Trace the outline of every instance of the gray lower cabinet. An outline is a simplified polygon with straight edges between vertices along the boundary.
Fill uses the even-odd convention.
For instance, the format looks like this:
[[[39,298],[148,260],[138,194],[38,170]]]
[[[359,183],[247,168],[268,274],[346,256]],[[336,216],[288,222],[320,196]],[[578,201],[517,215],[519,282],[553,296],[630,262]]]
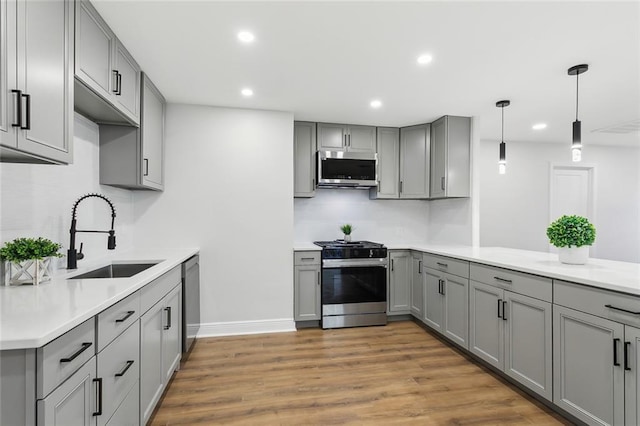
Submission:
[[[625,325],[613,321],[561,306],[554,305],[554,403],[588,424],[607,425],[638,424],[625,422],[625,373],[622,358]],[[637,400],[633,403],[637,406]]]
[[[161,396],[173,372],[179,367],[180,351],[180,331],[181,327],[179,319],[180,309],[181,286],[177,284],[167,295],[163,297],[140,317],[140,357],[142,361],[140,371],[140,424],[146,424]]]
[[[430,161],[430,124],[424,124],[415,126],[400,128],[400,181],[399,194],[400,198],[417,199],[429,199]]]
[[[551,303],[475,281],[471,281],[469,301],[470,329],[469,350],[488,363],[503,371],[510,377],[549,400],[552,398],[552,324]]]
[[[75,19],[76,29],[75,70],[76,82],[75,106],[77,111],[99,123],[123,123],[137,126],[140,122],[140,67],[88,0],[77,0]]]
[[[317,123],[317,140],[318,150],[339,151],[363,152],[376,153],[376,127],[370,126],[324,123]]]
[[[142,85],[141,100],[136,98],[141,105],[140,127],[136,127],[116,125],[100,125],[100,183],[121,188],[148,190],[164,190],[164,125],[166,101],[163,96],[144,72],[141,77]]]
[[[423,267],[423,254],[420,252],[412,252],[412,271],[410,295],[410,311],[413,316],[423,321],[424,303],[424,290]]]
[[[0,106],[0,160],[4,162],[48,163],[67,164],[72,162],[73,119],[73,100],[74,4],[72,0],[46,2],[33,0],[14,1],[0,0]]]
[[[639,369],[640,365],[640,329],[633,327],[625,326],[625,340],[624,344],[625,358],[626,365],[624,366],[625,370],[625,424],[628,426],[637,425],[640,421],[640,373]]]
[[[94,356],[68,379],[43,399],[37,400],[37,424],[51,426],[67,426],[72,425],[95,426],[96,414],[100,412],[95,400],[96,391],[99,384],[96,378],[96,361]]]
[[[464,348],[468,348],[468,295],[469,279],[429,268],[425,268],[424,273],[424,322],[430,327]]]
[[[388,315],[410,314],[410,289],[412,273],[412,256],[410,251],[397,251],[391,250],[389,253],[389,265],[388,269],[389,273],[388,286],[388,307],[387,311]]]
[[[317,148],[316,145],[316,123],[295,121],[294,126],[294,197],[309,198],[315,196],[316,178],[316,171],[315,160]]]
[[[430,198],[470,197],[470,153],[471,131],[471,117],[445,116],[431,123],[431,159]]]
[[[321,276],[320,251],[299,251],[294,253],[294,321],[313,321],[321,319]]]
[[[378,167],[377,171],[378,177],[378,186],[370,189],[370,199],[395,199],[399,198],[400,171],[399,173],[400,146],[399,128],[378,127],[377,130],[377,145]]]

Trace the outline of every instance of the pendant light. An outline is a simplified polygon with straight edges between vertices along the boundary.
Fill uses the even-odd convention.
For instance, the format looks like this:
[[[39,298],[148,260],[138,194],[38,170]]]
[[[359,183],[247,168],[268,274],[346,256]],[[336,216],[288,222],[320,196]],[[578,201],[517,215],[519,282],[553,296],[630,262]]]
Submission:
[[[576,119],[573,123],[572,134],[572,161],[577,162],[581,161],[581,151],[582,147],[581,140],[581,123],[578,119],[578,97],[579,93],[578,88],[579,75],[587,71],[589,66],[586,64],[580,64],[572,67],[568,69],[568,75],[572,76],[575,75],[576,77]]]
[[[504,108],[510,105],[510,100],[502,100],[495,103],[497,107],[501,108],[502,112],[502,133],[501,142],[499,146],[499,160],[498,164],[499,168],[498,167],[499,174],[506,174],[506,145],[504,141]]]

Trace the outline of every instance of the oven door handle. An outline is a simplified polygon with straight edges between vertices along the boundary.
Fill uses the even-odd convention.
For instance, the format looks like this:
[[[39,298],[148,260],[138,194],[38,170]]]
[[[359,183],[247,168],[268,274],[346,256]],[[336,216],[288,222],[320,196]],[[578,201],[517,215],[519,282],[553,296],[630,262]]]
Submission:
[[[336,268],[355,267],[380,267],[387,268],[388,263],[386,257],[381,259],[326,259],[322,261],[322,267],[326,269]]]

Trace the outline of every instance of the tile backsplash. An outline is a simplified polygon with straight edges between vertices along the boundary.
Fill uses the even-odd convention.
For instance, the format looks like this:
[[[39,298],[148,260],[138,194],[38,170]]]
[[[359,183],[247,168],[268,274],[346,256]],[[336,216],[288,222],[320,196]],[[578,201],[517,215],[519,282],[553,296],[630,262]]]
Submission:
[[[77,114],[74,121],[74,163],[66,166],[58,165],[20,164],[0,163],[0,243],[23,237],[45,237],[63,245],[65,255],[69,242],[69,230],[73,203],[81,196],[87,193],[101,193],[111,200],[116,208],[115,226],[117,241],[116,251],[130,249],[133,244],[133,195],[131,191],[105,186],[99,184],[99,138],[98,125]],[[109,230],[111,218],[107,204],[95,197],[82,202],[77,210],[78,229],[88,229]],[[95,259],[107,255],[107,236],[103,234],[84,234],[77,235],[77,244],[84,241],[84,252],[87,259]],[[65,260],[61,259],[57,265],[65,267]]]

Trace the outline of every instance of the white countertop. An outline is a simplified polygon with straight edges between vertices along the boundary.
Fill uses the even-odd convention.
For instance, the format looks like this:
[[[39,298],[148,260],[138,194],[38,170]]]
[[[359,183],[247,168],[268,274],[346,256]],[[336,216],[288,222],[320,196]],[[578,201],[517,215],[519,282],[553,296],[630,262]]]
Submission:
[[[199,249],[137,250],[114,254],[109,258],[90,263],[86,259],[79,262],[81,266],[76,270],[69,272],[65,270],[56,271],[52,280],[36,286],[29,285],[17,286],[0,286],[0,350],[34,348],[42,346],[61,335],[129,295],[197,253]],[[77,275],[113,262],[122,263],[152,263],[158,261],[158,264],[130,278],[98,279],[65,279],[70,276]]]
[[[423,243],[391,242],[384,242],[385,246],[391,250],[401,249],[427,252],[493,266],[525,272],[547,277],[635,295],[640,295],[640,264],[636,263],[614,261],[602,259],[590,258],[586,265],[570,265],[559,263],[557,254],[499,247],[448,246]],[[305,250],[305,243],[299,243],[293,246],[295,250]]]
[[[312,242],[294,242],[293,247],[294,251],[321,251],[321,247],[316,245]]]

